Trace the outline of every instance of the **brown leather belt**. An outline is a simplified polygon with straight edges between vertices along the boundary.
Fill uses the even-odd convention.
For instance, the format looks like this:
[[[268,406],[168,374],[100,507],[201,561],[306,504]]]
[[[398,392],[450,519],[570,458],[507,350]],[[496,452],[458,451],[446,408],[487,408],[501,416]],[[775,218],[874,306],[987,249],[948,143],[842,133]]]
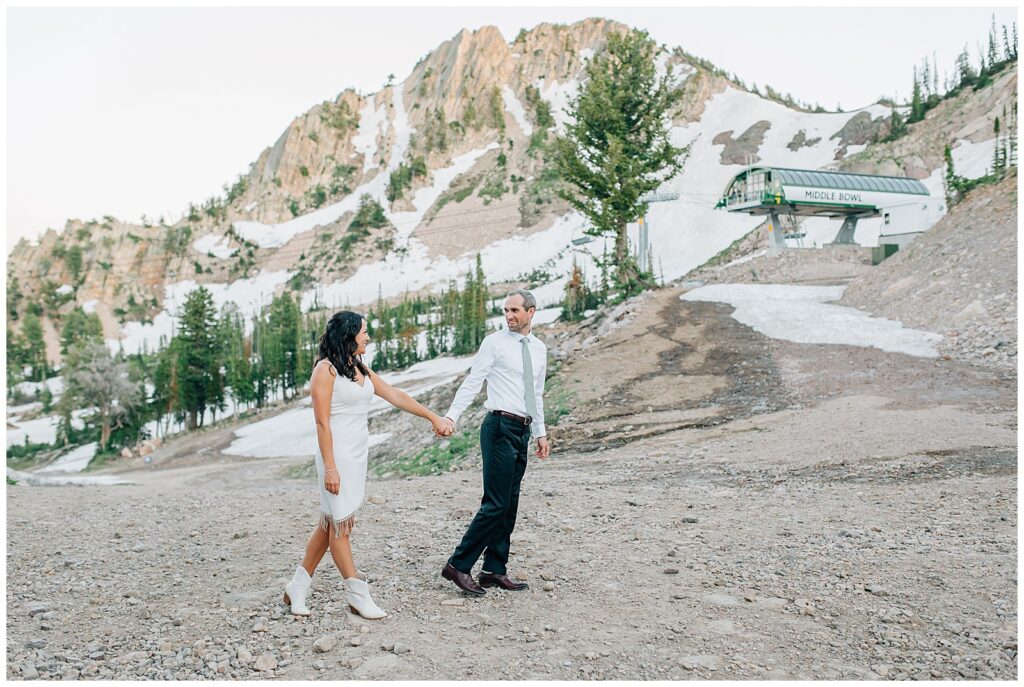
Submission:
[[[491,410],[490,413],[511,419],[529,427],[532,422],[532,418],[528,416],[522,416],[504,411],[500,410]]]

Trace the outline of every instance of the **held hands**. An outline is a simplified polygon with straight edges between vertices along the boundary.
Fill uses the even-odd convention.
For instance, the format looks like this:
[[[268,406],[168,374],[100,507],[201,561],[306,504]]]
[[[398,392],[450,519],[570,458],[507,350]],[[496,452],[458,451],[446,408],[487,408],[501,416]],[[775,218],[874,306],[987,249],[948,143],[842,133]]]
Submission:
[[[439,437],[449,437],[454,433],[455,427],[454,421],[447,417],[440,417],[436,416],[431,421],[435,435]]]
[[[550,448],[546,437],[539,437],[537,440],[537,450],[535,455],[542,460],[546,459],[550,453]]]
[[[339,493],[340,487],[340,476],[338,470],[334,467],[325,469],[324,485],[326,490],[330,493],[336,495]]]

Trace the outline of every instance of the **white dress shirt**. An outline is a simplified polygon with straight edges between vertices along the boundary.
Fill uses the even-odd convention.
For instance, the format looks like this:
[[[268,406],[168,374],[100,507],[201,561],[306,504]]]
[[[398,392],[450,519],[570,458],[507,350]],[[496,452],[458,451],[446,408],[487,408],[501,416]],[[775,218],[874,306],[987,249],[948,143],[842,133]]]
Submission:
[[[523,416],[528,416],[525,400],[524,370],[522,348],[523,336],[506,328],[485,337],[476,356],[469,374],[458,390],[446,415],[456,422],[479,392],[483,382],[487,380],[487,398],[485,404],[486,410],[499,410]],[[531,333],[527,337],[533,371],[537,413],[531,424],[531,432],[534,437],[546,436],[544,421],[543,395],[546,372],[546,345]]]

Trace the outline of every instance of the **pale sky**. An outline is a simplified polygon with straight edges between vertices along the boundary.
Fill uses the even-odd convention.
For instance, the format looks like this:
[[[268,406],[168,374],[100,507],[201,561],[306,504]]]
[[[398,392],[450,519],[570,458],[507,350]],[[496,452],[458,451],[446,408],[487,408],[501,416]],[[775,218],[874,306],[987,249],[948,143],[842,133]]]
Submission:
[[[955,58],[967,43],[976,66],[978,45],[984,45],[993,13],[998,26],[1018,21],[1016,8],[611,8],[185,8],[64,8],[8,8],[6,17],[7,155],[6,211],[8,252],[21,236],[32,238],[73,218],[88,219],[109,215],[136,222],[140,217],[178,219],[189,202],[201,202],[243,173],[298,115],[350,85],[365,93],[378,90],[391,72],[399,82],[410,73],[417,60],[462,29],[494,24],[510,42],[520,30],[544,22],[570,23],[588,16],[605,16],[648,31],[659,43],[688,50],[751,83],[767,84],[802,101],[850,110],[896,94],[902,99],[910,93],[913,66],[935,53],[940,69],[952,72]]]

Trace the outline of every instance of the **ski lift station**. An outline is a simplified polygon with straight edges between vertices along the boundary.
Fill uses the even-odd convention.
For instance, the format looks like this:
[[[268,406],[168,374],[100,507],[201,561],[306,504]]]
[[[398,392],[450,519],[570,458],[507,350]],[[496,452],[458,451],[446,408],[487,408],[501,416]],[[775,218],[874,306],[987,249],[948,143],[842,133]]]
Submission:
[[[854,244],[854,232],[859,219],[881,216],[882,222],[876,262],[890,255],[927,229],[937,220],[944,208],[941,201],[931,196],[922,182],[909,178],[775,167],[750,166],[732,178],[715,207],[733,212],[768,216],[769,245],[772,250],[784,248],[786,238],[800,238],[804,235],[799,218],[822,217],[843,220],[833,242],[837,244]]]

